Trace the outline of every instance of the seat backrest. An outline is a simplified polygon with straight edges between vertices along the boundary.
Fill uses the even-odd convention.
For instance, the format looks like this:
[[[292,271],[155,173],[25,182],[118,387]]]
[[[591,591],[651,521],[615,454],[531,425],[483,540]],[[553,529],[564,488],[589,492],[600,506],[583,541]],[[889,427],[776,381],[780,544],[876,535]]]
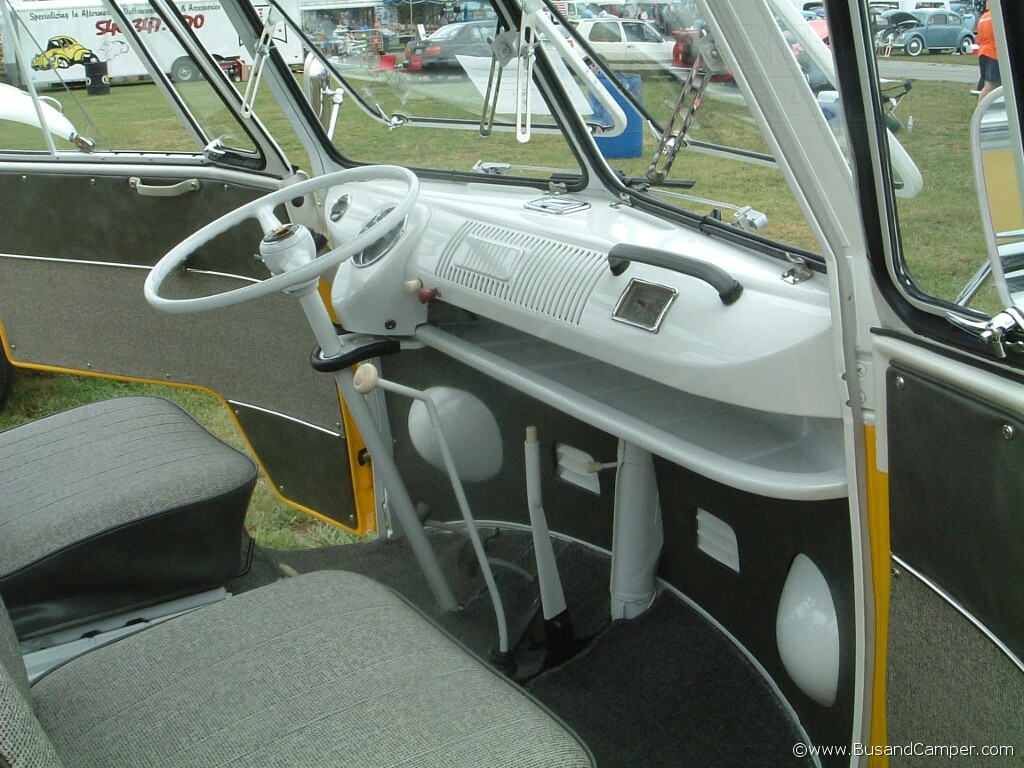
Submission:
[[[36,718],[31,701],[31,694],[25,668],[20,655],[16,636],[5,607],[0,600],[0,767],[5,768],[61,768],[62,764],[49,738]]]

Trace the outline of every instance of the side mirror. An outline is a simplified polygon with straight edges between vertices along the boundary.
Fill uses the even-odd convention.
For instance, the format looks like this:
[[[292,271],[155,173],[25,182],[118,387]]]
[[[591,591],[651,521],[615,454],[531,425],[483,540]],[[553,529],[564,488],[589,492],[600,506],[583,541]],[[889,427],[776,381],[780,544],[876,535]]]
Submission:
[[[1024,307],[1024,212],[1018,168],[1020,147],[1013,142],[1001,86],[985,97],[976,109],[971,126],[971,149],[983,228],[992,274],[1001,300],[1006,307]]]
[[[325,129],[329,139],[333,139],[333,135],[336,127],[338,114],[344,97],[344,91],[340,88],[332,88],[332,78],[328,69],[318,57],[311,53],[305,59],[303,70],[303,91],[313,111]]]

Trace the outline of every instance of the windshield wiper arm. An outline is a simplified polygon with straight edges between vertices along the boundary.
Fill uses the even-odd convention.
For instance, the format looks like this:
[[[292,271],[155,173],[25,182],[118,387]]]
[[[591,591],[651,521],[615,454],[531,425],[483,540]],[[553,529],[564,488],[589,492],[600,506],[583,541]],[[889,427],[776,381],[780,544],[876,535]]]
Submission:
[[[389,131],[393,131],[409,123],[411,118],[401,113],[389,113],[384,109],[380,103],[375,103],[376,110],[380,116],[386,123]]]
[[[475,163],[471,170],[491,175],[506,175],[513,171],[522,171],[536,173],[546,173],[554,176],[579,178],[580,173],[572,170],[541,166],[519,165],[502,162],[492,162],[480,160]]]

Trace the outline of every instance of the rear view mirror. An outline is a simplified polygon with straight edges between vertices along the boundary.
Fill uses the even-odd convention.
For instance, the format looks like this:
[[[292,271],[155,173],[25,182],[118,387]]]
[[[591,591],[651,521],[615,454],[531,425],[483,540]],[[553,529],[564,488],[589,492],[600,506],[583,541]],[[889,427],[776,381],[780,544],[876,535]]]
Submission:
[[[336,127],[338,115],[344,96],[344,92],[340,87],[334,88],[330,72],[320,59],[311,53],[306,56],[303,71],[303,87],[304,93],[314,112],[326,131],[329,139],[333,139],[333,135]]]
[[[1004,306],[1024,307],[1024,211],[1022,207],[1020,178],[1018,172],[1020,146],[1011,139],[1011,132],[1001,87],[982,99],[973,117],[971,129],[971,147],[983,227],[993,278]]]

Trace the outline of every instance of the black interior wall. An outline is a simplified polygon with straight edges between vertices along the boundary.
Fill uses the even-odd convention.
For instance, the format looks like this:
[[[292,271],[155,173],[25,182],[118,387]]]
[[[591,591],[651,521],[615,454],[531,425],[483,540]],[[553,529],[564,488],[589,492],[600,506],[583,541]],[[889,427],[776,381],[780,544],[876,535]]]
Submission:
[[[894,366],[887,373],[888,430],[890,447],[890,497],[893,553],[942,588],[986,626],[1020,658],[1024,658],[1024,540],[1024,483],[1020,474],[1024,461],[1024,418],[907,368]]]
[[[797,502],[760,497],[721,485],[663,460],[655,460],[667,543],[658,573],[712,615],[760,661],[792,704],[814,744],[850,744],[854,702],[855,648],[855,608],[849,516],[847,499],[812,502]],[[840,637],[840,665],[836,702],[829,709],[814,702],[791,681],[779,655],[775,633],[778,604],[793,559],[801,553],[810,558],[821,571],[829,585],[837,612]],[[733,527],[737,538],[740,566],[739,574],[697,549],[696,510],[703,509]]]
[[[847,499],[813,502],[792,502],[759,497],[717,484],[661,459],[655,459],[666,537],[659,575],[695,601],[719,621],[753,653],[774,678],[799,715],[813,742],[820,744],[849,744],[854,687],[854,608],[850,527]],[[543,466],[544,506],[552,530],[610,549],[613,506],[614,470],[602,471],[600,498],[553,478],[554,441],[566,442],[591,454],[598,461],[614,461],[618,440],[429,349],[390,356],[383,361],[384,376],[406,385],[424,389],[434,386],[456,387],[477,395],[498,417],[503,430],[504,464],[498,478],[484,483],[466,483],[467,496],[476,517],[529,522],[524,483],[523,439],[526,425],[538,425],[545,461]],[[841,639],[840,681],[836,704],[829,709],[816,704],[793,684],[782,666],[775,640],[775,616],[783,584],[795,555],[802,552],[817,564],[830,584],[838,613]],[[407,479],[414,502],[425,501],[439,520],[454,519],[459,515],[446,477],[419,458],[408,439],[407,420],[410,402],[389,395],[388,409],[398,465]],[[741,555],[740,576],[696,549],[695,513],[699,506],[730,524],[737,533]]]

